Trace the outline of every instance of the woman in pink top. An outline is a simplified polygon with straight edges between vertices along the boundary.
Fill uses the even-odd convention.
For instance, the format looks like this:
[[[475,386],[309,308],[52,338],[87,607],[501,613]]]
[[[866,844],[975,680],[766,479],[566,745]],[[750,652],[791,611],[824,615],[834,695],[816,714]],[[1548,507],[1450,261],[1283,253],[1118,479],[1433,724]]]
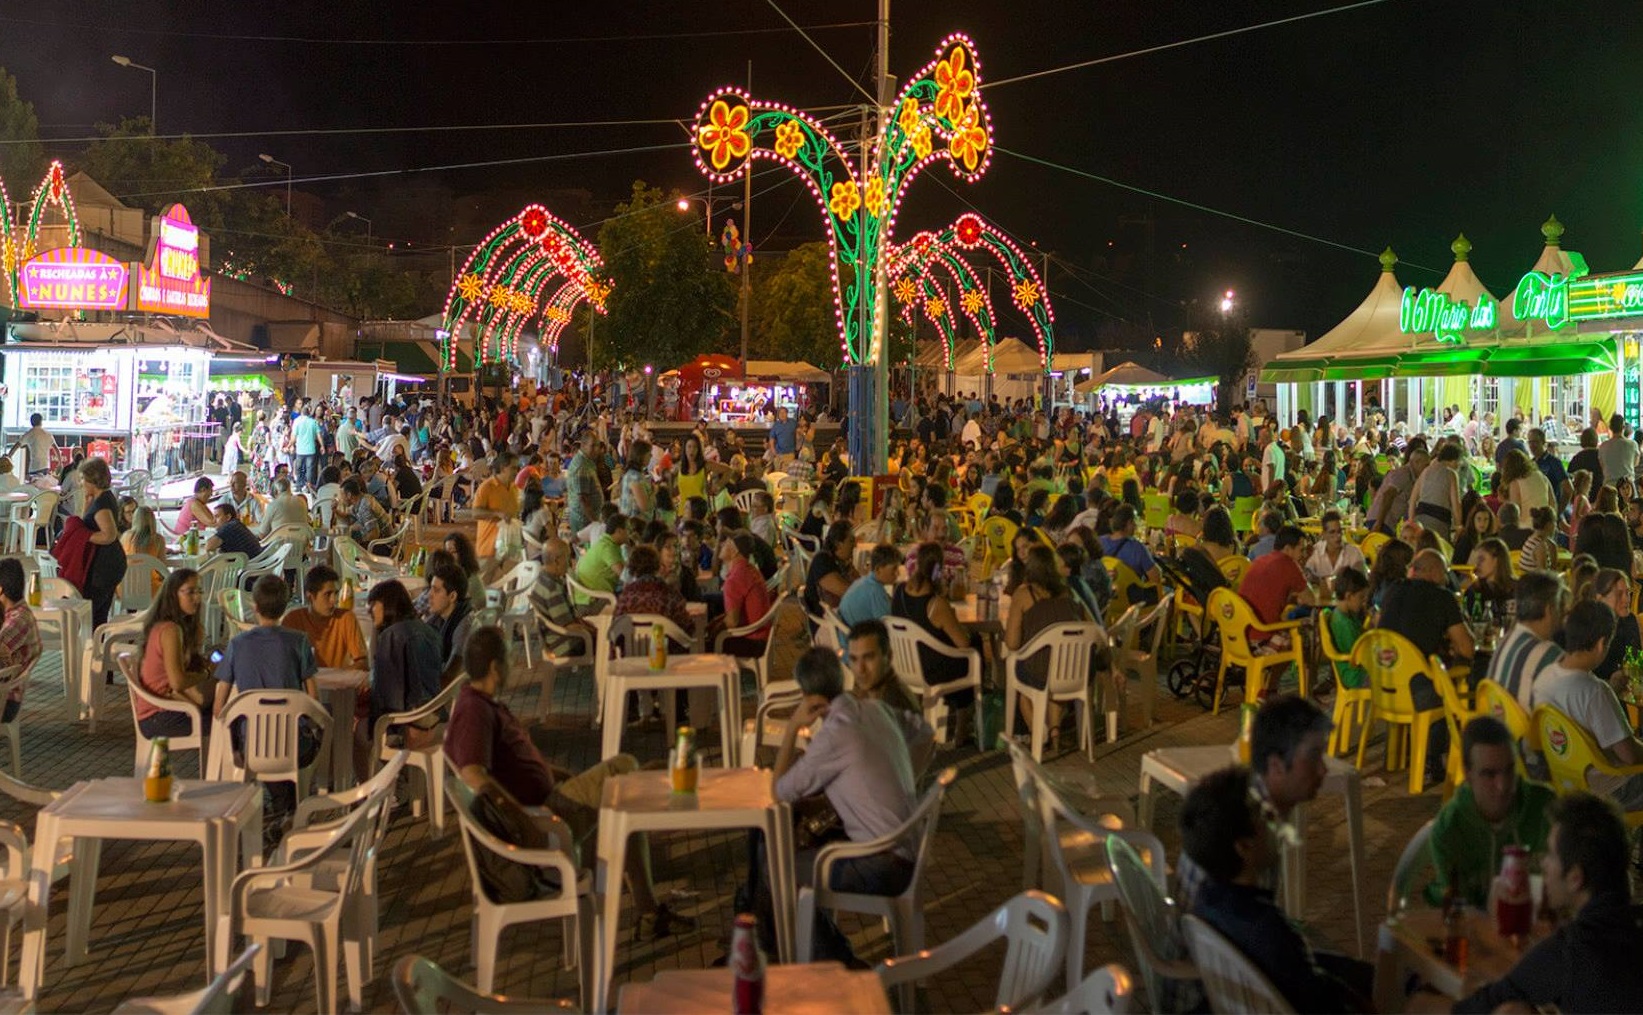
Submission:
[[[212,481],[206,477],[201,477],[196,483],[193,496],[184,502],[179,509],[177,517],[171,527],[172,533],[180,535],[192,528],[206,529],[215,527],[216,523],[210,502],[214,489]]]
[[[771,606],[770,593],[760,572],[748,559],[754,550],[752,535],[744,530],[726,537],[721,545],[720,558],[728,567],[722,586],[725,613],[719,619],[719,629],[732,629],[756,623],[764,618]],[[742,658],[758,658],[764,654],[770,629],[766,626],[747,635],[725,638],[721,651]]]
[[[144,621],[143,634],[144,649],[139,676],[143,688],[155,697],[186,701],[201,708],[203,722],[208,723],[211,715],[201,686],[207,679],[208,665],[202,654],[203,634],[200,618],[203,597],[197,573],[193,569],[179,568],[169,574]],[[183,713],[163,710],[139,698],[135,706],[138,727],[145,737],[186,735],[192,732],[187,715]]]

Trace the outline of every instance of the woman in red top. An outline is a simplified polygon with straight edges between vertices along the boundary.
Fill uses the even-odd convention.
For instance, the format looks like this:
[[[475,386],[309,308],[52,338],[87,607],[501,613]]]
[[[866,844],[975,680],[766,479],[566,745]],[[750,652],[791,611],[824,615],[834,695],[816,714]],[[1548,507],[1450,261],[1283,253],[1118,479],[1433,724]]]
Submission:
[[[770,593],[761,574],[749,559],[754,550],[752,534],[740,531],[725,538],[720,549],[720,560],[728,566],[722,585],[725,613],[718,619],[716,631],[746,626],[762,620],[771,607]],[[725,639],[722,650],[741,658],[756,658],[763,655],[770,628],[764,627],[745,636],[736,636]]]

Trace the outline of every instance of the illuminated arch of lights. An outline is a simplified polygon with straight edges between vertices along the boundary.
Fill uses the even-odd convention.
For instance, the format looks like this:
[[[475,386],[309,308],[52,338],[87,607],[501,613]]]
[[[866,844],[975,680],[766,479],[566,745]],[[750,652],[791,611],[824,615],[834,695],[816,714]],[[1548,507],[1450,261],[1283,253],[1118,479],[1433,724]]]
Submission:
[[[577,304],[585,300],[601,315],[612,287],[597,248],[570,226],[538,204],[530,204],[494,229],[474,250],[454,280],[442,314],[442,329],[446,334],[442,355],[447,370],[456,368],[456,350],[461,329],[473,326],[476,364],[496,360],[517,360],[519,336],[531,321],[538,322],[540,340],[552,353]]]
[[[954,367],[956,323],[948,292],[955,293],[960,310],[982,335],[987,353],[986,372],[993,372],[992,351],[996,341],[996,318],[990,293],[964,255],[976,251],[997,261],[1008,280],[1011,301],[1026,317],[1034,331],[1043,369],[1048,370],[1054,342],[1054,315],[1045,283],[1023,250],[1004,233],[975,213],[964,213],[949,226],[937,232],[921,232],[891,250],[889,264],[891,290],[907,320],[912,321],[918,308],[935,324],[944,344],[947,370]]]
[[[68,241],[61,246],[80,247],[82,238],[80,223],[62,163],[54,160],[32,193],[26,228],[20,232],[12,216],[12,206],[4,182],[0,180],[0,254],[9,301],[13,306],[17,305],[20,288],[19,274],[23,263],[38,254],[41,229],[46,226],[46,212],[55,207],[62,215],[68,231]]]

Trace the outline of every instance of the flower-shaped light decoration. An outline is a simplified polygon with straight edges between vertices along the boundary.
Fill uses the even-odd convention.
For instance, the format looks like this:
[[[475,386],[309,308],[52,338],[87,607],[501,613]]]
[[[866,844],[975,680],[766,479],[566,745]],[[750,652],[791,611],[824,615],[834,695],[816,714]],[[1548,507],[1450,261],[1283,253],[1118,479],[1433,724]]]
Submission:
[[[708,153],[709,160],[716,171],[725,172],[746,159],[752,150],[752,138],[747,129],[750,113],[748,106],[742,103],[733,104],[722,98],[712,104],[708,116],[708,123],[699,127],[697,139],[699,148]]]
[[[857,185],[853,179],[833,184],[828,209],[841,220],[852,218],[861,206],[861,200]]]
[[[1020,280],[1013,286],[1013,296],[1016,304],[1024,309],[1029,309],[1040,300],[1040,290],[1038,285],[1030,280]]]
[[[600,312],[604,311],[606,301],[613,287],[608,281],[590,280],[583,286],[588,299]]]
[[[937,87],[937,93],[934,104],[934,112],[937,117],[953,121],[959,120],[975,88],[976,82],[974,73],[968,68],[966,49],[961,45],[953,47],[948,57],[936,65],[934,77]]]
[[[875,218],[883,217],[888,207],[883,180],[875,176],[867,184],[864,202],[868,213]]]
[[[804,132],[796,121],[787,121],[780,124],[776,129],[772,148],[785,159],[793,159],[804,143]]]
[[[954,158],[963,164],[967,171],[974,171],[986,151],[989,141],[986,129],[981,126],[979,108],[975,105],[970,105],[958,120],[950,139],[949,146]]]
[[[894,283],[893,291],[898,301],[904,304],[911,303],[917,295],[917,285],[909,278],[902,278]]]
[[[954,225],[955,236],[960,245],[966,248],[974,248],[980,241],[984,232],[982,220],[974,214],[968,213],[960,216]]]
[[[985,298],[980,291],[971,289],[963,292],[960,299],[962,309],[968,315],[974,317],[985,306]]]
[[[487,298],[491,304],[500,308],[508,308],[511,304],[513,294],[511,289],[505,285],[497,284],[492,286],[487,294]]]
[[[568,310],[559,306],[552,306],[546,311],[544,316],[550,323],[561,324],[566,322],[570,319],[570,314]]]
[[[916,156],[920,159],[928,157],[933,149],[933,143],[930,127],[926,124],[920,122],[910,134],[910,142]]]
[[[911,133],[921,121],[921,107],[916,98],[909,97],[902,103],[897,120],[898,125],[904,133]]]
[[[945,300],[937,296],[927,298],[924,303],[924,309],[927,317],[934,322],[938,322],[947,316],[947,306]]]
[[[485,284],[483,278],[476,274],[468,273],[460,276],[456,285],[456,289],[463,299],[470,301],[475,301],[481,298],[485,290]]]
[[[549,218],[545,210],[539,206],[533,205],[528,207],[520,214],[520,225],[526,237],[533,240],[543,237],[549,227]]]

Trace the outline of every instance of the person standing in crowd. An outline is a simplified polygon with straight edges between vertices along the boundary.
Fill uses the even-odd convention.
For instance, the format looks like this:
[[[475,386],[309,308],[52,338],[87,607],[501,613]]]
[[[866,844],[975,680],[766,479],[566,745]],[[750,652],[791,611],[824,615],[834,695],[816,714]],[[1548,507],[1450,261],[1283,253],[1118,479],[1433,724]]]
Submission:
[[[323,435],[321,426],[311,413],[306,405],[300,405],[292,427],[292,439],[294,452],[296,457],[294,482],[298,485],[310,489],[318,486],[319,460]]]
[[[113,599],[125,574],[127,566],[125,552],[119,541],[120,535],[117,522],[120,507],[110,488],[112,480],[107,462],[100,458],[90,458],[79,469],[84,487],[86,507],[81,521],[90,532],[92,551],[82,592],[91,603],[93,632],[107,622]]]

